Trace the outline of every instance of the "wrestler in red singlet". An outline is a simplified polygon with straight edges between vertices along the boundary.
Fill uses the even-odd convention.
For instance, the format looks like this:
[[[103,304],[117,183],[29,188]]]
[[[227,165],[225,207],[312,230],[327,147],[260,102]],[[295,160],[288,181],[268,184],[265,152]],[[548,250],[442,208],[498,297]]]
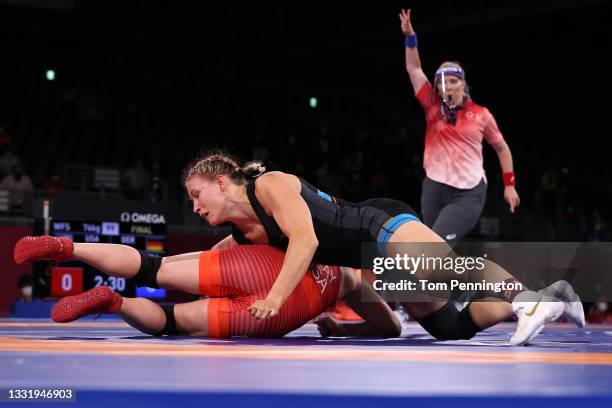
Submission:
[[[265,298],[279,273],[286,253],[280,250],[266,245],[247,245],[203,252],[200,257],[199,278],[200,293],[211,297],[208,303],[208,336],[218,338],[230,338],[234,336],[265,337],[280,337],[298,328],[330,307],[334,305],[339,293],[341,280],[340,268],[323,265],[312,265],[298,286],[289,297],[280,310],[278,315],[271,319],[257,320],[247,309],[254,301]]]

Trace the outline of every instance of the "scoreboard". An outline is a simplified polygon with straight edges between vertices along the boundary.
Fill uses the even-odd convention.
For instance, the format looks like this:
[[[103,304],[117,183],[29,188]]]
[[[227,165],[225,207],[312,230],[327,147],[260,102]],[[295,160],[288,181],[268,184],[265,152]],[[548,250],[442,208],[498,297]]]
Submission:
[[[52,220],[50,224],[50,235],[58,237],[66,237],[71,239],[75,242],[84,243],[109,243],[129,245],[139,249],[155,253],[165,254],[165,245],[167,229],[165,224],[143,224],[120,222],[112,222],[104,221],[100,222],[84,221]]]
[[[167,228],[164,215],[159,213],[124,211],[124,206],[119,205],[116,211],[91,211],[98,216],[76,219],[69,217],[57,217],[35,218],[35,235],[48,234],[57,237],[68,237],[76,243],[107,243],[128,245],[153,256],[165,256],[167,252]],[[162,289],[136,288],[131,280],[107,275],[91,266],[79,261],[66,261],[58,264],[54,262],[36,262],[33,267],[33,295],[38,298],[49,297],[61,297],[77,294],[102,285],[109,287],[123,296],[131,297],[138,296],[163,299],[166,292]]]

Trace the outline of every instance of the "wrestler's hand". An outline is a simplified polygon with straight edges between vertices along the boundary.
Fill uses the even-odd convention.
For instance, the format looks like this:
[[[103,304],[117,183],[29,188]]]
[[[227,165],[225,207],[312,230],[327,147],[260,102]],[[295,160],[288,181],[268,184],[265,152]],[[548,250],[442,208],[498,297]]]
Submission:
[[[407,36],[409,36],[415,34],[414,30],[411,24],[411,18],[410,20],[411,13],[411,9],[407,9],[407,10],[402,9],[399,15],[399,17],[401,21],[401,29],[403,33]]]
[[[506,186],[505,189],[504,193],[504,197],[505,201],[509,204],[511,213],[514,213],[516,208],[520,205],[520,198],[514,186]]]
[[[317,326],[319,332],[322,337],[344,337],[348,336],[348,332],[343,326],[343,325],[334,319],[326,316],[326,317],[317,318],[314,322]]]
[[[252,314],[255,318],[263,320],[273,317],[277,315],[281,306],[282,306],[280,302],[276,301],[266,298],[267,299],[257,301],[247,308]]]

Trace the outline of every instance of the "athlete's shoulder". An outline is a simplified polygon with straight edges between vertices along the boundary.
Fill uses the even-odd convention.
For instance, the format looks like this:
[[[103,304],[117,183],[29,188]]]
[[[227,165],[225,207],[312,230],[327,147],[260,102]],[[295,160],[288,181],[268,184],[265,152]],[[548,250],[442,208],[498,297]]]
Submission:
[[[270,171],[266,172],[259,176],[256,180],[268,179],[281,178],[284,176],[290,175],[290,174],[277,170],[273,170],[275,171]]]
[[[271,171],[265,173],[258,177],[255,181],[256,190],[259,191],[277,188],[283,186],[289,186],[299,191],[301,183],[299,178],[294,175],[280,171]]]

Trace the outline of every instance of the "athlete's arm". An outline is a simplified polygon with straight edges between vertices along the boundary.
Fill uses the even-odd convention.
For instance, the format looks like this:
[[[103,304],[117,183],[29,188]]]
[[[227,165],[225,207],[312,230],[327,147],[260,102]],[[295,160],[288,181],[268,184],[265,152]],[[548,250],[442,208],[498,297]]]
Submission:
[[[401,335],[402,327],[400,322],[389,306],[375,290],[366,282],[356,278],[356,283],[353,287],[353,290],[348,291],[342,298],[350,308],[362,317],[364,321],[356,323],[341,323],[330,317],[323,317],[315,321],[322,336],[343,337],[365,336],[398,337]],[[343,280],[346,276],[346,272],[343,272]]]
[[[212,249],[231,248],[229,247],[237,246],[238,244],[234,239],[232,235],[231,234],[226,237],[213,246]]]
[[[418,92],[427,80],[427,78],[422,69],[419,55],[417,47],[413,48],[406,46],[405,49],[405,53],[406,69],[409,75],[414,91]],[[411,9],[401,10],[399,15],[401,22],[401,27],[402,31],[406,37],[416,35],[411,23]]]
[[[249,309],[256,318],[263,319],[275,316],[280,308],[301,280],[308,269],[318,245],[309,208],[297,189],[292,184],[288,175],[278,172],[272,172],[259,177],[256,182],[256,195],[263,208],[270,213],[282,231],[288,237],[288,246],[281,270],[266,299],[255,302]]]

